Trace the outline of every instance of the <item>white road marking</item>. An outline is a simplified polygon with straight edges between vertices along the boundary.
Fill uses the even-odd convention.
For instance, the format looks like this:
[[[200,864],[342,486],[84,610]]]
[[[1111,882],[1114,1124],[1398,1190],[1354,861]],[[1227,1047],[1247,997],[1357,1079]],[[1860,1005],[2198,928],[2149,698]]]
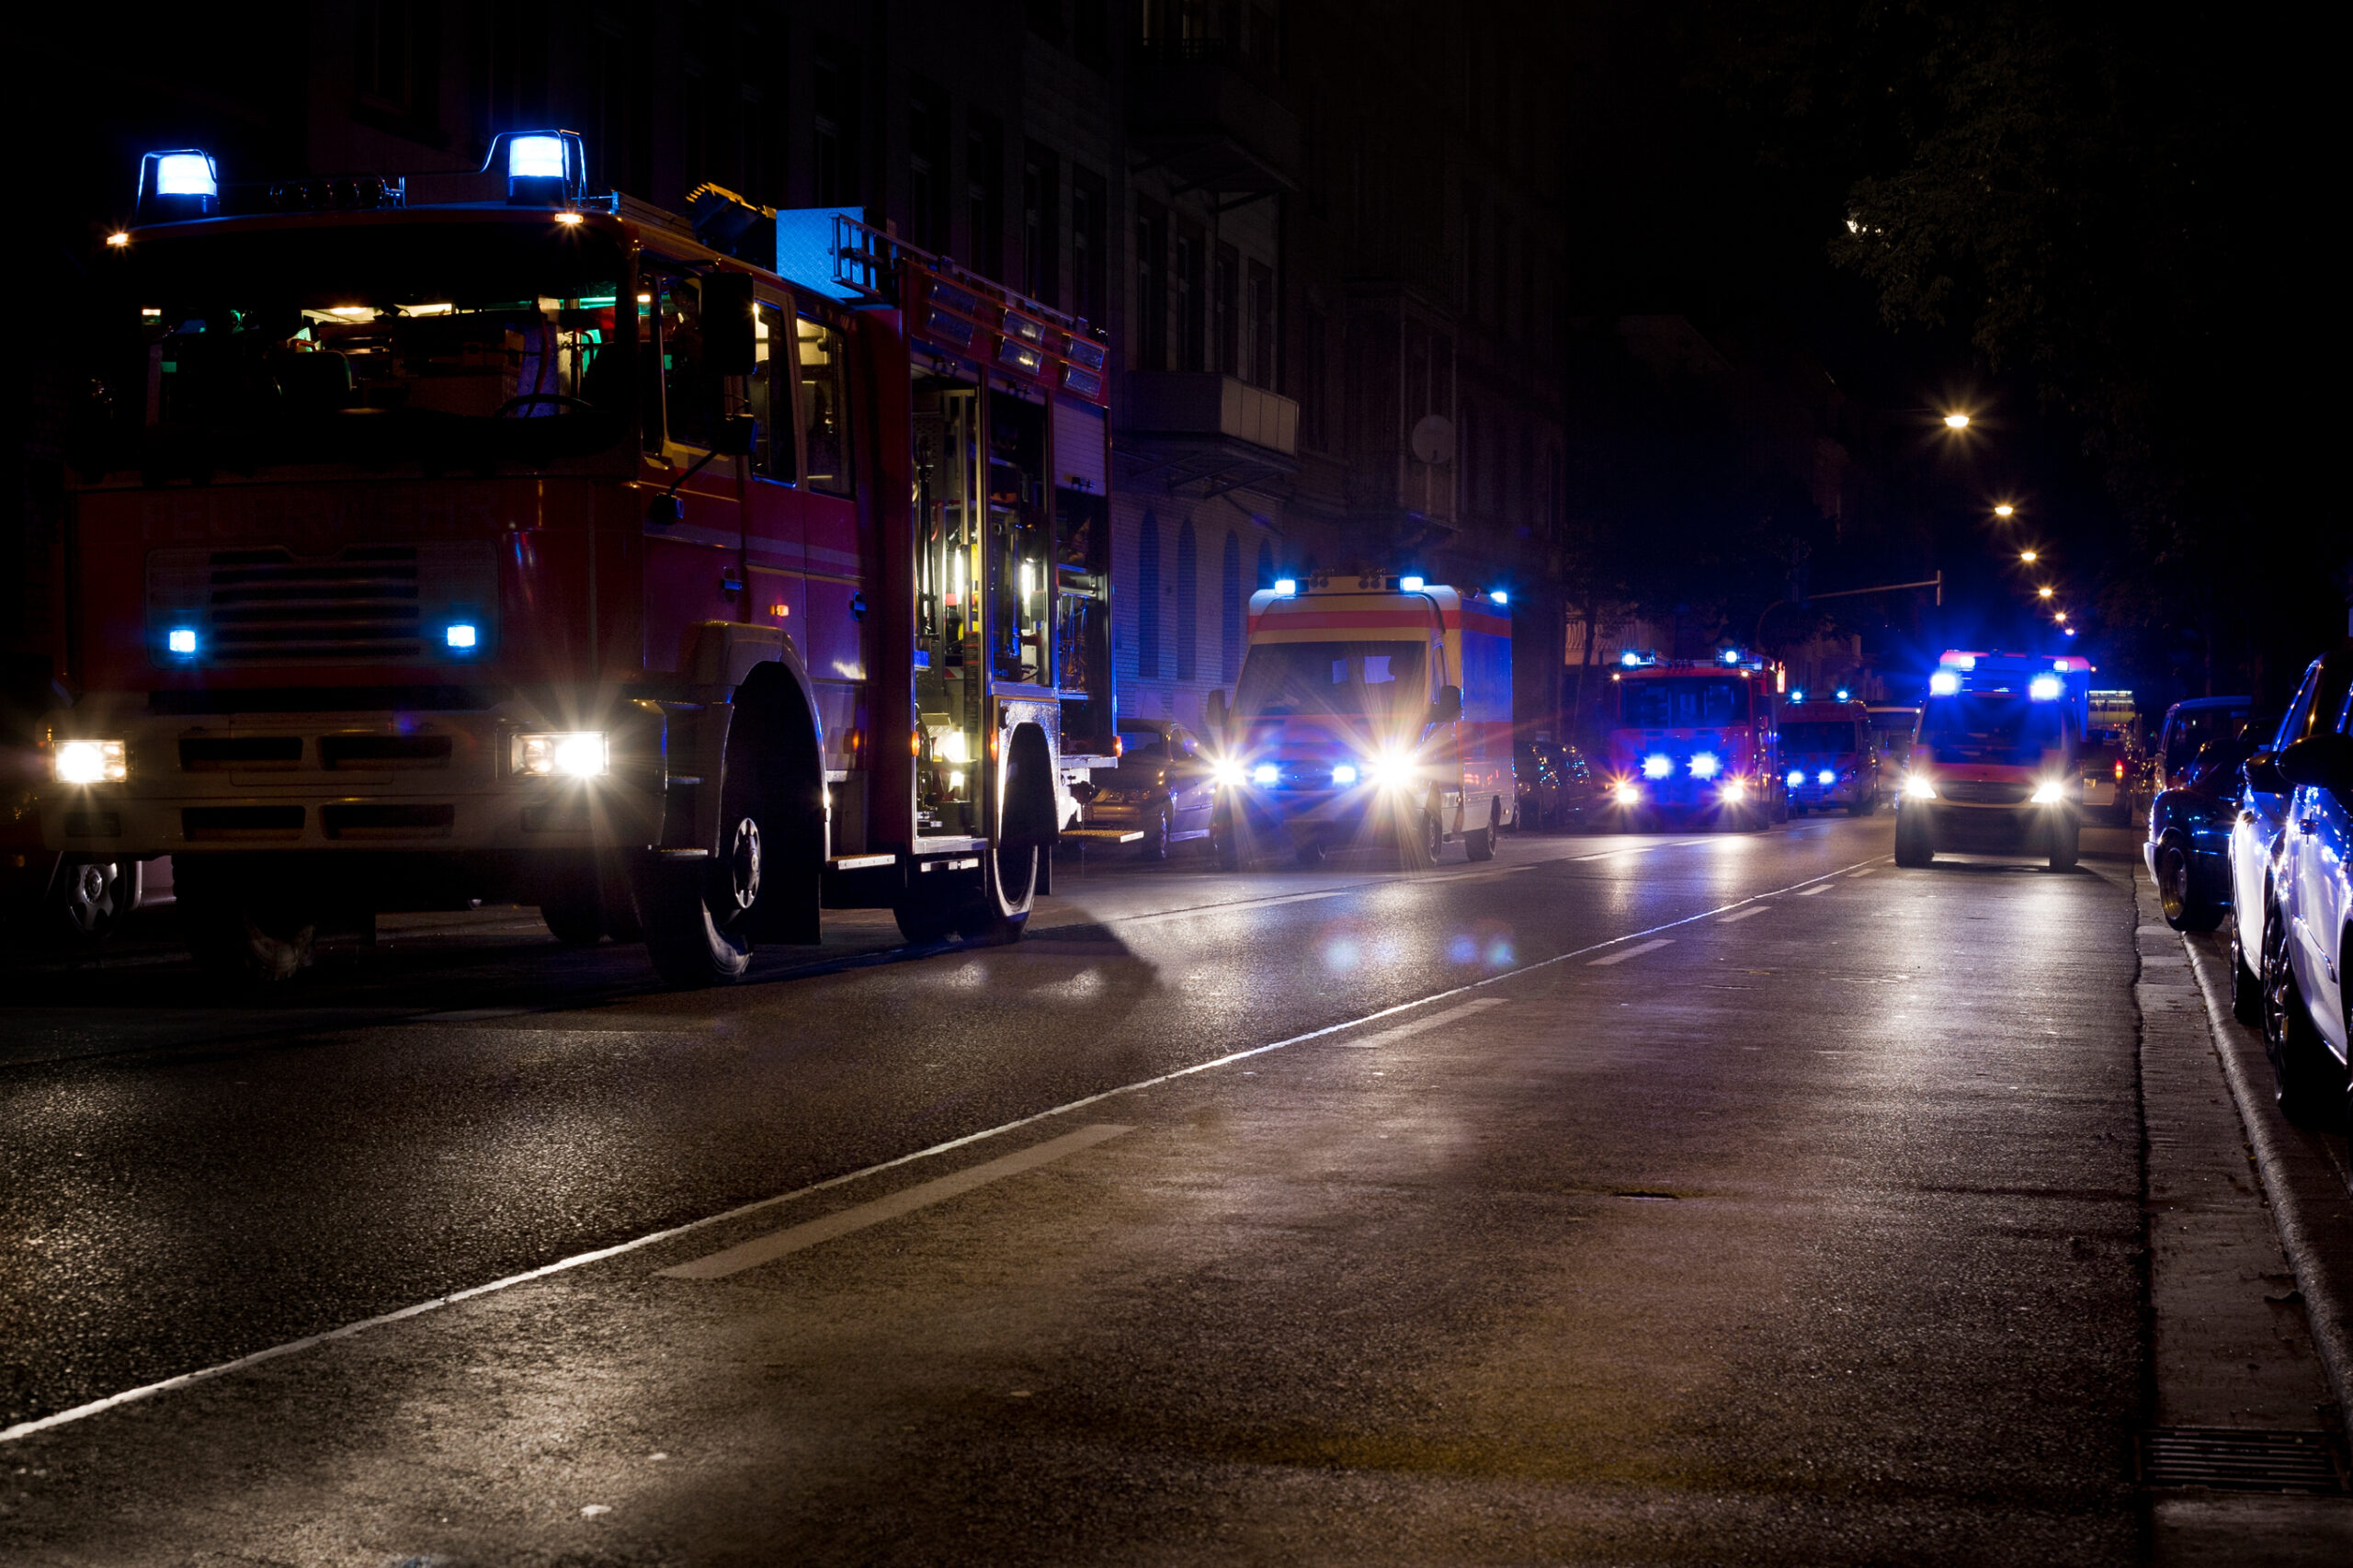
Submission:
[[[1875,868],[1867,866],[1849,873],[1853,877],[1858,878],[1873,874]]]
[[[1096,1124],[1017,1153],[809,1221],[762,1236],[695,1260],[657,1272],[658,1277],[702,1280],[724,1278],[796,1252],[950,1199],[983,1186],[1035,1168],[1132,1130],[1125,1125]]]
[[[1768,913],[1772,906],[1760,904],[1736,910],[1722,917],[1718,924],[1728,924]]]
[[[1660,937],[1590,960],[1588,967],[1594,967],[1613,965],[1673,944],[1673,938]]]
[[[1223,903],[1211,903],[1131,916],[1113,916],[1100,923],[1118,928],[1194,915],[1219,914],[1234,910],[1245,910],[1340,897],[1385,884],[1377,882],[1365,882],[1336,889]]]
[[[1450,1022],[1475,1016],[1492,1007],[1505,1005],[1506,998],[1479,998],[1426,1017],[1365,1037],[1336,1041],[1342,1047],[1362,1049],[1384,1046]]]
[[[1554,956],[1348,1020],[1227,1054],[1100,1092],[779,1194],[650,1233],[290,1341],[0,1429],[3,1443],[83,1420],[118,1407],[254,1367],[301,1351],[647,1247],[978,1142],[1107,1100],[1143,1091],[1516,979],[1659,932],[1692,925],[1788,893],[1801,884],[1792,884]],[[1850,866],[1825,874],[1825,878],[1853,871]]]
[[[1806,888],[1799,891],[1795,896],[1812,896],[1825,892],[1830,890],[1830,884],[1825,882]]]

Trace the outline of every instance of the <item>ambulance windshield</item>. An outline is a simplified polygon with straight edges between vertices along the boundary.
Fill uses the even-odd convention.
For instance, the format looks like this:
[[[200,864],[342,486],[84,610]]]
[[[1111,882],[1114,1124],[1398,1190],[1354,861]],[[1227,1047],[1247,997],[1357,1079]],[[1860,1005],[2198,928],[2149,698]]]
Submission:
[[[144,430],[142,464],[310,462],[407,455],[463,464],[497,458],[577,455],[611,447],[627,428],[630,395],[616,339],[635,334],[636,306],[619,298],[627,267],[616,244],[596,232],[540,222],[331,225],[141,239],[127,255],[119,327],[137,340],[108,387],[119,421]]]
[[[1802,722],[1782,724],[1779,729],[1780,747],[1785,754],[1852,756],[1860,750],[1859,726],[1851,722]]]
[[[1962,695],[1931,699],[1924,712],[1919,730],[1920,744],[1932,748],[1935,760],[1948,765],[2036,766],[2046,752],[2061,749],[2066,744],[2062,711],[2056,703],[2006,694]]]
[[[1416,642],[1379,642],[1262,643],[1250,647],[1237,689],[1234,710],[1246,717],[1322,714],[1370,718],[1394,718],[1420,713],[1429,700],[1425,682],[1426,648]]]

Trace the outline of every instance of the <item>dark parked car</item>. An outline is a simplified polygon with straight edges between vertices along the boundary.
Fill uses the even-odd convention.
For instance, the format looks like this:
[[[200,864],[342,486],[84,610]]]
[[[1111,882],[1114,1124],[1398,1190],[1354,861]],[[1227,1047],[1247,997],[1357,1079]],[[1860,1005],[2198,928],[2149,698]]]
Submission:
[[[2250,728],[2234,737],[2207,742],[2183,775],[2183,783],[2159,792],[2151,802],[2144,852],[2166,921],[2174,929],[2203,932],[2218,926],[2231,902],[2230,843],[2246,758],[2254,749]]]
[[[1556,831],[1586,825],[1602,801],[1603,789],[1587,761],[1575,745],[1540,739],[1521,744],[1517,749],[1517,800],[1516,824],[1520,831]]]
[[[1121,753],[1116,769],[1094,773],[1094,792],[1085,802],[1086,826],[1142,833],[1137,846],[1142,858],[1165,859],[1172,844],[1208,837],[1215,793],[1212,764],[1200,751],[1199,739],[1181,723],[1153,720],[1121,720],[1118,732]]]
[[[2164,717],[2154,757],[2155,767],[2154,789],[2161,790],[2181,782],[2203,745],[2211,741],[2232,737],[2245,724],[2251,713],[2251,699],[2244,695],[2187,699],[2174,704]]]

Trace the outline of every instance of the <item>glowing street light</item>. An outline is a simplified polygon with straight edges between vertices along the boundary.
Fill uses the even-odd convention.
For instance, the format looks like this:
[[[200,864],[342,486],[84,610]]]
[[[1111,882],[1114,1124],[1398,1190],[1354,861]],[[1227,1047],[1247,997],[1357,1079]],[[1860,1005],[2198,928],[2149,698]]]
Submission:
[[[2038,588],[2038,597],[2047,600],[2053,597],[2054,589],[2049,585],[2042,585]]]
[[[2029,549],[2021,551],[2019,557],[2023,563],[2031,564],[2037,562],[2039,556],[2036,551]]]
[[[2005,502],[1997,505],[1993,508],[1995,516],[2001,518],[2009,519],[2015,516],[2016,508],[2012,504]]]
[[[1948,428],[1957,432],[1967,429],[1971,423],[1971,417],[1967,413],[1954,412],[1946,414],[1943,417],[1943,422]]]

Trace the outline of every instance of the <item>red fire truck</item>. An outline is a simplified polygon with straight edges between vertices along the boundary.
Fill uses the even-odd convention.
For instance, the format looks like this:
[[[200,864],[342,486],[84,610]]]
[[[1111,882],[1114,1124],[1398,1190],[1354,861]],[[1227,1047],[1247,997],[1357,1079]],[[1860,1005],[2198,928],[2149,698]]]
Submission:
[[[171,855],[188,940],[209,969],[254,981],[299,971],[322,925],[494,899],[538,904],[564,940],[642,937],[664,978],[686,985],[741,977],[754,941],[814,942],[820,907],[892,907],[910,939],[1017,935],[1051,875],[1051,846],[1076,811],[1067,783],[1112,752],[1104,347],[1080,324],[838,215],[779,214],[706,186],[687,217],[586,189],[582,139],[556,131],[501,134],[479,179],[421,201],[429,176],[227,186],[202,152],[147,155],[135,225],[111,239],[102,385],[74,440],[74,564],[61,657],[74,701],[51,718],[41,827],[51,848],[122,858]],[[813,215],[824,231],[823,276],[778,271],[779,223],[805,237]]]
[[[1612,679],[1616,712],[1607,751],[1612,803],[1621,828],[1664,819],[1706,819],[1726,827],[1763,826],[1788,817],[1788,801],[1777,744],[1777,708],[1787,676],[1781,665],[1727,648],[1712,661],[1667,661],[1640,651],[1624,652]]]

